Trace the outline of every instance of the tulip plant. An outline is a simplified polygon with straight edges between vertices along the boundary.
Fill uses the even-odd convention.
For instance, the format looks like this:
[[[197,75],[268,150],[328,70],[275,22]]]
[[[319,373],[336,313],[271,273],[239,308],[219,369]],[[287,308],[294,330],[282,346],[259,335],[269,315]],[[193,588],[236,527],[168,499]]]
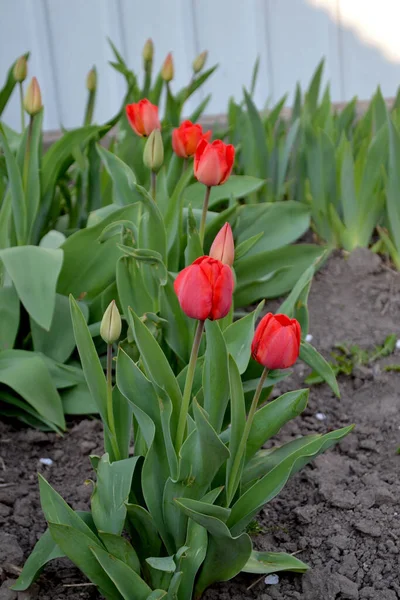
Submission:
[[[302,333],[299,321],[284,314],[266,314],[260,322],[253,337],[253,323],[245,317],[224,330],[222,325],[232,306],[234,282],[232,266],[234,247],[227,226],[212,246],[211,255],[201,256],[179,273],[174,282],[176,299],[185,316],[197,323],[188,365],[176,377],[166,355],[147,325],[152,325],[129,308],[128,319],[139,353],[133,359],[120,344],[113,362],[113,347],[121,334],[121,321],[116,304],[112,301],[102,319],[101,334],[108,348],[107,377],[103,373],[84,314],[71,296],[71,310],[76,340],[88,386],[104,423],[105,455],[90,457],[96,476],[91,499],[91,512],[74,512],[41,475],[39,496],[49,529],[38,542],[13,589],[26,590],[47,561],[65,555],[76,564],[107,600],[153,600],[157,598],[188,600],[201,597],[205,589],[216,582],[229,580],[239,573],[269,573],[286,569],[302,574],[308,566],[292,554],[253,551],[249,527],[259,510],[278,494],[290,476],[350,432],[352,426],[320,435],[305,436],[268,449],[262,448],[285,423],[303,410],[307,403],[308,391],[303,389],[287,393],[268,403],[268,395],[277,370],[286,370],[294,364],[299,355]],[[263,368],[248,406],[241,374],[246,370],[251,357]],[[129,455],[133,437],[134,453]]]

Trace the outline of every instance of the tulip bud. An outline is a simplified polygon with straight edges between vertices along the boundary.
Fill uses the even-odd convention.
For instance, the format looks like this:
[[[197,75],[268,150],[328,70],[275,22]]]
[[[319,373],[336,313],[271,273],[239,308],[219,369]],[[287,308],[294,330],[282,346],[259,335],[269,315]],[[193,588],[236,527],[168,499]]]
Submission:
[[[161,70],[161,76],[164,81],[169,82],[173,79],[174,75],[174,67],[173,63],[172,54],[168,53]]]
[[[232,231],[231,227],[229,223],[225,223],[215,238],[210,249],[209,256],[220,261],[225,264],[232,266],[234,261],[234,243]]]
[[[207,51],[204,51],[198,55],[194,60],[192,64],[193,70],[195,74],[196,74],[202,70],[204,66],[207,59],[208,53]]]
[[[86,84],[87,90],[92,93],[96,91],[97,83],[97,71],[95,66],[87,73]]]
[[[14,78],[16,82],[22,82],[26,79],[27,73],[27,61],[25,56],[21,56],[16,62],[14,67],[13,74]]]
[[[153,60],[154,50],[154,46],[153,42],[151,38],[149,38],[145,43],[143,48],[142,55],[144,63],[149,63]]]
[[[277,314],[267,313],[261,320],[256,329],[251,347],[252,357],[258,362],[268,369],[285,369],[291,367],[296,361],[299,355],[301,339],[301,328],[299,323],[296,319],[292,319],[284,314]]]
[[[102,338],[107,344],[111,344],[115,342],[119,339],[121,332],[122,324],[120,314],[116,304],[114,300],[109,304],[103,316],[101,323],[100,330],[100,334]]]
[[[34,116],[41,110],[42,106],[41,91],[36,77],[33,77],[28,86],[26,92],[23,103],[26,111],[30,116]]]
[[[149,136],[145,145],[143,156],[143,161],[146,167],[152,171],[156,173],[160,170],[164,160],[164,151],[162,138],[161,133],[158,129],[154,129]]]

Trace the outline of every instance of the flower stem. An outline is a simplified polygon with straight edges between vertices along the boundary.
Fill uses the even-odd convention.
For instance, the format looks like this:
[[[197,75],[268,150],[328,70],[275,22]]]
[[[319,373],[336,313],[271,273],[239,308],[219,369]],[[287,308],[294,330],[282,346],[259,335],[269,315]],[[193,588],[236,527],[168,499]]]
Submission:
[[[188,167],[188,162],[189,164],[188,158],[184,158],[183,163],[182,174],[185,173]]]
[[[25,128],[25,114],[23,102],[23,83],[19,81],[20,104],[21,118],[21,132],[22,134]]]
[[[249,435],[253,421],[265,380],[268,374],[269,370],[265,367],[262,373],[255,392],[247,418],[243,434],[233,462],[232,468],[230,474],[227,489],[227,505],[229,505],[236,491],[239,480],[238,474],[245,451]]]
[[[209,201],[210,196],[211,188],[210,186],[207,186],[203,204],[202,216],[201,217],[200,228],[199,233],[200,241],[203,247],[204,240],[205,228]]]
[[[28,127],[28,133],[25,152],[23,171],[23,186],[25,191],[27,190],[28,182],[29,165],[31,150],[31,144],[32,132],[34,116],[31,114]]]
[[[116,435],[115,422],[113,408],[113,400],[112,393],[113,389],[112,382],[112,363],[113,353],[112,344],[107,344],[107,407],[108,427],[110,431],[110,438],[112,447],[114,454],[114,460],[120,460],[120,454],[117,442]]]
[[[192,389],[195,371],[199,349],[204,328],[204,321],[199,320],[196,331],[189,362],[187,372],[180,413],[178,423],[175,444],[176,453],[179,454],[180,448],[181,448],[184,436]]]
[[[157,184],[156,173],[153,171],[151,171],[151,196],[152,196],[155,203],[156,203],[156,189],[157,187],[156,182]]]

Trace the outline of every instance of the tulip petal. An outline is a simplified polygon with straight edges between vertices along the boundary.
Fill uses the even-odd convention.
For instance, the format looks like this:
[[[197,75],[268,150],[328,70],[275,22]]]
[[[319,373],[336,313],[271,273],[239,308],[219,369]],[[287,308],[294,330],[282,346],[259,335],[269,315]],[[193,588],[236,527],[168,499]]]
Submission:
[[[208,278],[199,265],[193,264],[186,268],[179,274],[174,283],[174,287],[178,297],[181,306],[186,315],[195,319],[203,320],[207,319],[212,308],[213,295],[211,286]]]

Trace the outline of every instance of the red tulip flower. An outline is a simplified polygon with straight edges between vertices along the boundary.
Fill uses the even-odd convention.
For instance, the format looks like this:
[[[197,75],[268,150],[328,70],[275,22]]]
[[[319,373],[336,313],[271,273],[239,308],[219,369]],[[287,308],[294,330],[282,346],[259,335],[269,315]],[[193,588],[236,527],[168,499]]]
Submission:
[[[149,136],[152,131],[156,129],[160,130],[161,126],[158,115],[158,107],[154,105],[147,99],[143,99],[136,103],[128,104],[126,107],[126,113],[129,123],[136,134],[142,137],[145,136]]]
[[[200,124],[193,124],[191,121],[187,120],[182,122],[179,128],[174,129],[172,135],[172,146],[175,153],[182,158],[187,158],[194,155],[200,140],[204,139],[208,142],[211,136],[211,131],[204,133]]]
[[[287,316],[283,314],[276,314],[268,313],[262,319],[256,329],[251,348],[253,358],[258,362],[268,369],[285,369],[293,365],[296,361],[299,355],[301,336],[301,330],[299,322],[295,319],[291,319]]]
[[[208,256],[203,256],[179,273],[174,283],[174,288],[182,309],[188,317],[203,321],[207,319],[214,320],[220,319],[226,316],[231,308],[234,283],[232,271],[230,267],[220,261]]]
[[[230,144],[226,144],[219,139],[209,144],[206,139],[201,139],[196,149],[194,163],[194,174],[198,181],[209,187],[223,184],[227,180],[231,173],[233,167],[235,155],[235,150],[234,146]]]

